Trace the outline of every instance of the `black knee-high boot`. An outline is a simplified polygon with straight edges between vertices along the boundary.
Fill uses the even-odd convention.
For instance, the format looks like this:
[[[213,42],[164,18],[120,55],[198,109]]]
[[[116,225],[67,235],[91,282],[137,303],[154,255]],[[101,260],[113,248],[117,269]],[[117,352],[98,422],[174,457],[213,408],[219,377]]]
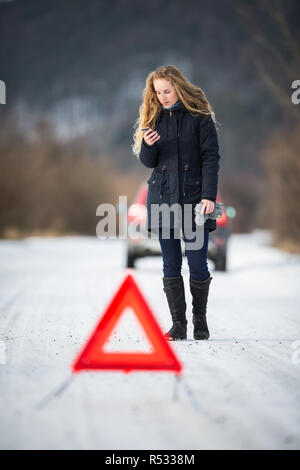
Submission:
[[[200,281],[194,280],[190,278],[190,290],[193,298],[192,302],[193,308],[194,339],[200,340],[204,340],[209,338],[209,332],[207,324],[206,314],[206,310],[209,290],[210,283],[213,278],[209,276],[206,280]]]
[[[169,340],[179,340],[186,339],[187,333],[186,306],[184,284],[182,275],[179,277],[163,277],[163,283],[164,287],[163,289],[166,294],[167,299],[173,323],[173,325],[169,331],[165,334],[165,338]]]

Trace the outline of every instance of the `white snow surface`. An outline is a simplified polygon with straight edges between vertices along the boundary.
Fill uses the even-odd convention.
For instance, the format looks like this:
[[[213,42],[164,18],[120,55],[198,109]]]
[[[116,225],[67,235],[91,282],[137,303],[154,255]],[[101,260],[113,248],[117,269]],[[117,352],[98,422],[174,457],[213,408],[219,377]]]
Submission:
[[[95,237],[29,238],[19,241],[0,241],[0,341],[5,360],[0,361],[0,449],[300,449],[300,256],[288,254],[271,247],[269,231],[256,230],[249,234],[234,234],[228,243],[228,272],[215,272],[210,260],[209,267],[212,278],[208,302],[208,321],[211,337],[208,341],[193,341],[191,317],[191,296],[188,286],[189,272],[186,257],[182,269],[186,289],[188,325],[188,340],[170,343],[183,366],[182,379],[178,381],[173,373],[160,371],[152,372],[90,371],[76,374],[67,388],[58,395],[49,398],[71,375],[71,365],[86,342],[127,273],[125,266],[126,241],[122,240],[100,240]],[[169,329],[171,322],[165,294],[162,289],[162,257],[150,257],[139,260],[133,275],[163,331]],[[114,349],[149,351],[150,346],[130,309],[107,343],[107,352]]]

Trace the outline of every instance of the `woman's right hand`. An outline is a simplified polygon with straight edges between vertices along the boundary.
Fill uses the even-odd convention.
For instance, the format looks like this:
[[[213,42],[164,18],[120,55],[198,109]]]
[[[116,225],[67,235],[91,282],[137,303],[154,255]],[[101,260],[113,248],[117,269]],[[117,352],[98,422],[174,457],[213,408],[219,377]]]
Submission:
[[[151,131],[153,130],[149,129],[144,133],[144,138],[145,142],[149,145],[153,145],[158,139],[159,141],[160,135],[155,131]]]

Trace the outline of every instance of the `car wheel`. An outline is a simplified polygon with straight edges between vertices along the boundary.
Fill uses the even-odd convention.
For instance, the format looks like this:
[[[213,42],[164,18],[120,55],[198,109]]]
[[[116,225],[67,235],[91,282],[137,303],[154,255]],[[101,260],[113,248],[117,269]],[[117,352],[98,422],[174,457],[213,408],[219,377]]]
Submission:
[[[226,264],[227,259],[226,254],[219,254],[221,255],[217,256],[215,263],[215,270],[218,271],[226,271],[227,267],[227,262]]]
[[[136,259],[134,255],[128,251],[127,254],[127,267],[130,268],[134,268],[135,260]]]

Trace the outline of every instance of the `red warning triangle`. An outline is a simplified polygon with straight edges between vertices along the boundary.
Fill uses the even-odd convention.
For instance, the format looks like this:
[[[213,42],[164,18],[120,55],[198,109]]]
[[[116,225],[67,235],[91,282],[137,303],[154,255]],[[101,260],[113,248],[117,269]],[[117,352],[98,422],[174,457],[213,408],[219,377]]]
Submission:
[[[182,367],[171,347],[168,341],[165,339],[162,331],[154,317],[152,312],[132,275],[130,273],[126,275],[124,280],[108,306],[91,336],[73,364],[72,369],[74,373],[81,370],[110,369],[120,369],[127,372],[134,370],[166,370],[180,373]],[[144,330],[151,344],[153,350],[151,353],[145,352],[108,352],[103,349],[105,343],[112,332],[117,322],[128,307],[131,307]]]

